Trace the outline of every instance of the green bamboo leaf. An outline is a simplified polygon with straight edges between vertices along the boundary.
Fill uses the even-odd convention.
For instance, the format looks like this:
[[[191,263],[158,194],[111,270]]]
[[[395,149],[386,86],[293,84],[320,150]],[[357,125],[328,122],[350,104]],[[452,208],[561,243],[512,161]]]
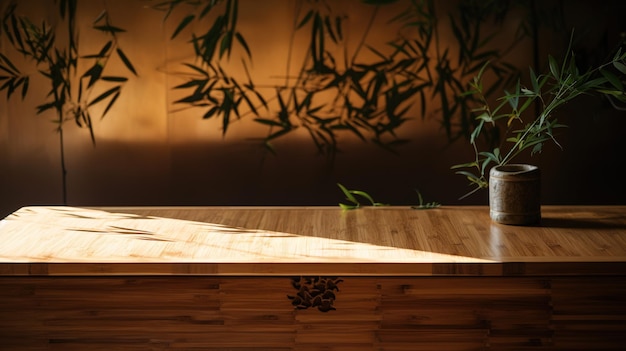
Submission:
[[[520,141],[519,135],[517,135],[519,136],[509,137],[505,139],[507,142],[516,143]]]
[[[618,98],[624,95],[626,93],[622,92],[624,91],[616,90],[600,89],[596,90],[601,93],[606,95],[610,95]]]
[[[411,206],[412,209],[421,210],[432,209],[437,208],[441,206],[441,204],[437,202],[429,202],[416,206]]]
[[[473,161],[473,162],[466,163],[454,165],[450,167],[451,169],[468,168],[473,168],[477,167],[477,162]]]
[[[366,199],[373,205],[376,203],[372,197],[366,192],[357,190],[350,190],[350,193],[360,196]]]
[[[519,105],[519,93],[520,89],[519,80],[516,87],[516,92],[515,94],[511,94],[507,91],[505,89],[505,98],[513,110],[514,111],[516,111]]]
[[[494,122],[494,118],[488,113],[487,112],[483,112],[483,113],[476,117],[476,120],[480,121],[481,124],[486,122],[490,123]]]
[[[495,151],[493,152],[479,152],[479,155],[484,157],[487,159],[485,160],[491,161],[497,163],[499,163],[500,159],[499,158],[499,149],[497,148],[493,150]]]
[[[454,173],[465,176],[468,179],[472,181],[476,181],[480,179],[480,177],[470,172],[466,171],[458,171]]]
[[[533,148],[531,151],[531,155],[533,155],[537,153],[541,153],[543,145],[543,143],[537,143]]]
[[[353,210],[358,208],[360,206],[356,205],[349,205],[341,203],[339,203],[340,208],[343,210]]]
[[[585,91],[589,89],[593,89],[603,85],[604,84],[608,81],[605,77],[599,77],[585,82],[580,86],[580,90]]]
[[[626,65],[620,62],[614,60],[613,65],[616,69],[624,74],[626,74]]]
[[[195,15],[191,14],[185,17],[179,24],[173,33],[170,39],[171,40],[173,39],[186,27],[195,19]]]
[[[600,69],[601,74],[617,89],[621,91],[625,90],[623,84],[620,79],[611,72],[607,70],[603,69]]]
[[[486,120],[485,119],[481,119],[479,122],[479,123],[475,128],[470,135],[470,144],[474,145],[475,144],[478,137],[481,133],[483,127]]]
[[[559,69],[558,64],[556,60],[553,56],[549,55],[548,60],[549,58],[549,65],[550,71],[554,78],[555,78],[558,80],[560,80]]]
[[[437,202],[429,202],[425,203],[421,194],[416,188],[415,191],[417,193],[419,204],[416,206],[411,206],[412,209],[417,209],[421,210],[426,209],[431,209],[436,208],[441,206],[441,204]]]
[[[480,168],[481,176],[483,176],[487,173],[487,169],[492,162],[494,162],[497,164],[499,163],[495,161],[491,158],[485,158],[482,162]]]
[[[355,204],[359,204],[358,200],[354,197],[350,190],[349,191],[346,187],[339,183],[337,183],[338,186],[343,193],[346,197],[346,199]]]
[[[480,174],[483,175],[486,173],[487,169],[493,160],[490,158],[485,158],[480,165]]]
[[[423,198],[420,192],[416,189],[414,190],[416,191],[419,201],[419,202],[420,207],[423,203]]]
[[[131,62],[120,48],[119,49],[118,47],[116,51],[119,57],[130,72],[131,71],[136,77],[137,75],[137,73],[134,67]]]

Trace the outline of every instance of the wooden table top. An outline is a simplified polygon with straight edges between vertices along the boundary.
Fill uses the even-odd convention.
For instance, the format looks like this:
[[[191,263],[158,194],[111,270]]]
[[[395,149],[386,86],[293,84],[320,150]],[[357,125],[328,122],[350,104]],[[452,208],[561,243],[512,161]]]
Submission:
[[[487,206],[458,206],[416,211],[408,207],[369,207],[346,211],[336,207],[170,207],[90,208],[33,206],[20,209],[0,222],[0,275],[387,275],[451,275],[474,276],[567,275],[626,275],[626,206],[542,206],[542,224],[530,227],[503,225],[491,222]]]

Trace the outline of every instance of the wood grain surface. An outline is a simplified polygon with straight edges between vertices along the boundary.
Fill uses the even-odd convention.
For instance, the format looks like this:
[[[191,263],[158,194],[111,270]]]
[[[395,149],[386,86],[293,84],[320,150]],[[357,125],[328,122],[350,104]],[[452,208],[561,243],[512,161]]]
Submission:
[[[490,221],[487,207],[446,207],[430,210],[418,210],[396,207],[371,208],[343,211],[337,207],[249,207],[135,208],[89,209],[85,208],[36,206],[21,209],[0,222],[0,274],[10,275],[137,274],[198,274],[217,275],[291,274],[485,275],[524,275],[607,274],[626,270],[626,206],[544,206],[542,223],[538,226],[526,227],[501,225]]]
[[[326,312],[313,308],[295,308],[288,296],[297,294],[290,277],[172,277],[0,277],[0,350],[116,351],[143,350],[198,351],[247,351],[326,350],[330,351],[403,350],[463,350],[561,350],[566,351],[623,350],[626,343],[626,279],[620,277],[343,277],[334,291],[333,309]]]
[[[490,221],[487,207],[446,207],[424,211],[405,208],[368,208],[345,212],[331,207],[262,208],[115,208],[27,207],[0,221],[0,351],[144,351],[276,351],[299,350],[353,351],[374,350],[405,351],[435,350],[448,351],[499,350],[619,351],[626,345],[626,206],[575,207],[545,206],[541,226],[527,227],[503,226]]]

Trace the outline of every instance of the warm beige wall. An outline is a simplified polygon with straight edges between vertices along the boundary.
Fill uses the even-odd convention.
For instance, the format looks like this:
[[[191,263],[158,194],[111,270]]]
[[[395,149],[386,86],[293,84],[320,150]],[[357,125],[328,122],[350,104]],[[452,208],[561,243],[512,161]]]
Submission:
[[[144,1],[107,0],[103,1],[79,1],[82,52],[96,53],[103,44],[102,38],[90,35],[90,24],[105,5],[115,24],[128,30],[120,36],[121,46],[134,63],[139,75],[128,82],[114,108],[104,120],[97,120],[95,127],[97,146],[92,147],[87,131],[69,123],[65,134],[68,175],[68,204],[73,205],[140,205],[335,204],[343,198],[334,184],[340,182],[351,187],[369,191],[377,200],[400,204],[417,202],[413,188],[419,188],[428,199],[447,203],[484,203],[486,193],[463,202],[456,199],[467,190],[464,179],[450,171],[449,166],[472,159],[472,150],[463,140],[449,146],[439,127],[434,105],[429,107],[429,116],[409,122],[400,133],[413,139],[397,156],[347,137],[341,139],[343,153],[338,155],[332,168],[324,157],[315,155],[315,149],[303,130],[276,141],[278,156],[268,155],[248,138],[263,136],[266,131],[247,118],[231,125],[226,136],[222,137],[219,120],[202,120],[199,110],[178,111],[172,102],[181,96],[171,88],[185,81],[174,73],[182,70],[181,63],[191,61],[192,53],[182,38],[174,41],[169,40],[179,14],[164,24],[160,13],[146,7]],[[62,202],[58,142],[50,114],[36,115],[34,107],[42,102],[46,89],[33,84],[27,99],[0,100],[0,209],[4,215],[22,205]],[[544,155],[553,158],[533,159],[544,167],[544,200],[548,203],[626,202],[625,191],[594,190],[596,186],[622,183],[616,176],[595,176],[591,164],[595,151],[602,152],[607,160],[624,160],[620,132],[624,127],[623,116],[608,119],[602,115],[594,120],[594,140],[588,141],[581,134],[587,135],[587,114],[576,116],[565,153],[548,148]],[[292,0],[241,0],[240,29],[246,36],[253,54],[253,77],[270,85],[285,74],[288,41],[296,2]],[[368,20],[370,7],[363,11],[355,0],[341,2],[352,21],[347,36],[360,39],[360,30]],[[368,41],[386,41],[390,27],[384,20],[404,6],[402,2],[382,15]],[[19,0],[19,6],[49,18],[55,6],[51,0]],[[511,53],[512,62],[529,62],[528,43]],[[9,49],[6,38],[0,38],[0,50],[14,59],[18,56]],[[604,172],[614,172],[609,161],[600,164]],[[302,62],[301,48],[294,53],[294,62]],[[593,113],[595,104],[584,104],[585,113]],[[514,30],[514,21],[509,21],[502,31]],[[578,176],[564,175],[571,170]],[[309,43],[304,37],[297,42]],[[9,2],[1,0],[2,8]]]

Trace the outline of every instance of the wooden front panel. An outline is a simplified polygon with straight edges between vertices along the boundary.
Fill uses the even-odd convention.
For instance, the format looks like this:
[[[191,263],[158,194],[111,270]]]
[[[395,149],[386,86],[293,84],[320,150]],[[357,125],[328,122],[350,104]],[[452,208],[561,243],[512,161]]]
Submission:
[[[554,279],[552,283],[553,309],[552,322],[555,336],[555,340],[559,340],[559,345],[562,349],[575,351],[598,350],[626,349],[626,277],[622,276],[604,278],[596,277],[576,278],[564,278]]]
[[[507,278],[489,277],[344,277],[333,280],[338,290],[331,287],[322,300],[314,281],[297,281],[296,287],[310,291],[307,299],[296,301],[298,292],[291,277],[187,277],[0,277],[0,350],[118,351],[137,350],[273,350],[602,350],[622,350],[626,342],[626,282],[623,276],[570,278],[512,277]]]

